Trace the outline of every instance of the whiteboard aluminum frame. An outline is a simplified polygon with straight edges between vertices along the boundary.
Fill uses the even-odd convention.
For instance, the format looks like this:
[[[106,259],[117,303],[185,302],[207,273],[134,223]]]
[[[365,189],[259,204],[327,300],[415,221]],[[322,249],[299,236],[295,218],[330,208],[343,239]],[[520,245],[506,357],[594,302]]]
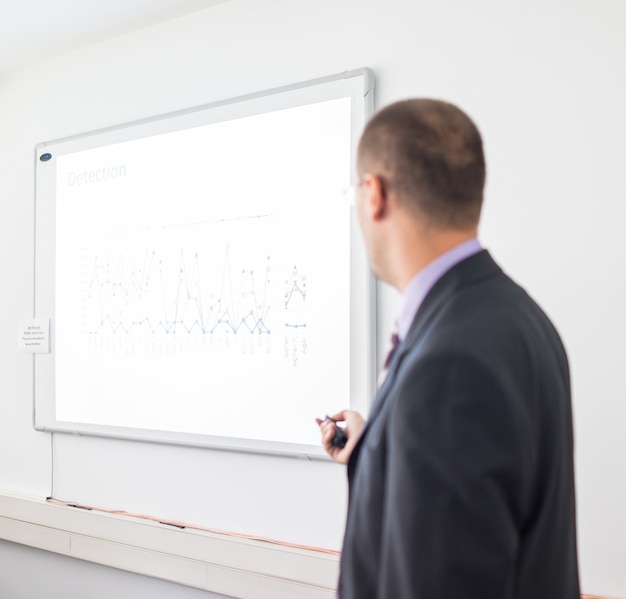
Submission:
[[[55,381],[55,228],[56,208],[54,198],[42,197],[42,190],[56,188],[55,158],[57,153],[64,154],[99,146],[192,127],[195,115],[200,112],[212,115],[206,124],[273,110],[347,96],[352,97],[351,165],[355,164],[356,149],[362,128],[374,111],[374,74],[370,69],[365,68],[207,104],[39,144],[35,148],[35,271],[34,318],[50,321],[50,353],[34,355],[33,427],[39,431],[94,436],[256,453],[319,458],[327,457],[321,446],[167,431],[61,421],[56,418]],[[351,217],[350,272],[350,408],[366,414],[375,389],[376,350],[375,325],[376,285],[370,270],[353,209]],[[41,161],[40,157],[48,152],[52,155],[47,161]]]

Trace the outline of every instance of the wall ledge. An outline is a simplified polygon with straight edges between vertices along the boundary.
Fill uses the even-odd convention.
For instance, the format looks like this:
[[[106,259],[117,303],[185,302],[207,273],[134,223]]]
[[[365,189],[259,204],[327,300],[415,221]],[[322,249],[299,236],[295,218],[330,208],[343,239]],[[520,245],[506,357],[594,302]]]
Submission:
[[[44,499],[0,490],[0,538],[9,541],[99,564],[241,599],[255,599],[263,595],[277,599],[330,599],[335,597],[339,566],[339,556],[313,550],[297,548],[187,528],[183,529],[153,521],[123,515],[87,510],[49,503]]]

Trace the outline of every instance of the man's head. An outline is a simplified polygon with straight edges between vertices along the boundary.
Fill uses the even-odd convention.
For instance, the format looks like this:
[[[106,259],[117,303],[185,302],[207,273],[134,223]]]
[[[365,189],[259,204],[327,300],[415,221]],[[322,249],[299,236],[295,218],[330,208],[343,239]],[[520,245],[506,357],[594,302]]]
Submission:
[[[392,104],[378,112],[368,123],[359,143],[357,165],[359,176],[369,173],[379,174],[387,190],[392,190],[398,202],[411,211],[426,225],[438,228],[465,229],[477,226],[481,210],[485,177],[485,166],[481,136],[475,125],[464,112],[449,103],[427,99],[411,99]]]
[[[357,175],[359,179],[357,194],[357,211],[374,273],[399,288],[423,266],[451,247],[476,234],[481,211],[485,178],[485,164],[480,133],[466,114],[449,103],[427,99],[412,99],[391,104],[374,115],[365,128],[357,151]]]

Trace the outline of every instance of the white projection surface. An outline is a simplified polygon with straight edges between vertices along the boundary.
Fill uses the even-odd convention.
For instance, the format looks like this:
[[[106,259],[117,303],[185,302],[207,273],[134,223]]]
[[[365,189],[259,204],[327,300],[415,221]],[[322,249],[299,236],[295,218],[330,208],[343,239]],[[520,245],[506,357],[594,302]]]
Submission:
[[[36,357],[35,428],[265,451],[318,454],[319,434],[313,419],[340,405],[364,407],[372,376],[364,349],[370,341],[370,300],[365,259],[356,236],[350,190],[354,143],[367,111],[363,75],[280,92],[181,114],[182,124],[168,118],[37,146],[37,227],[53,215],[54,231],[38,234],[37,281],[51,279],[36,291],[36,316],[52,318],[52,354]],[[54,265],[44,255],[46,244],[53,250]],[[278,100],[277,107],[267,108],[269,100]]]

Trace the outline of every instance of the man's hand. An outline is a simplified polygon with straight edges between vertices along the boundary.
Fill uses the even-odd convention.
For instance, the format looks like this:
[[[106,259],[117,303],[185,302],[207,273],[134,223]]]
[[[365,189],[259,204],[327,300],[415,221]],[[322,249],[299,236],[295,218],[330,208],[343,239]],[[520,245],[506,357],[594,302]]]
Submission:
[[[339,413],[332,416],[324,420],[317,418],[316,421],[320,428],[322,435],[322,443],[326,451],[335,462],[342,464],[347,464],[351,454],[362,432],[365,422],[363,418],[358,412],[351,410],[344,410]],[[345,422],[346,425],[344,429],[347,436],[346,445],[342,448],[332,445],[332,440],[335,434],[336,422]]]

